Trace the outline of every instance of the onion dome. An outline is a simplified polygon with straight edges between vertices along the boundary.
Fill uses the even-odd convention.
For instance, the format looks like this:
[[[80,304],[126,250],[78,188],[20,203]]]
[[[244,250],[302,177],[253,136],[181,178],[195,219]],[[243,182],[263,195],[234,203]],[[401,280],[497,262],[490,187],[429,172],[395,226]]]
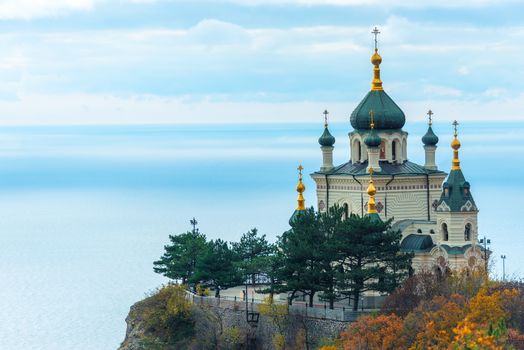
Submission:
[[[375,112],[375,129],[382,130],[401,129],[405,124],[406,117],[404,113],[392,99],[387,94],[382,87],[382,82],[380,78],[380,66],[382,59],[378,53],[378,49],[376,49],[371,59],[371,61],[374,66],[374,76],[372,82],[372,88],[351,114],[350,121],[353,128],[357,130],[369,129],[369,123],[368,114],[371,109]]]
[[[381,142],[381,139],[373,128],[364,140],[364,142],[367,146],[371,148],[380,146]]]
[[[422,138],[422,141],[424,145],[430,146],[434,146],[438,144],[439,139],[433,131],[431,125],[430,125],[426,133]]]
[[[371,130],[364,140],[364,142],[368,147],[372,148],[380,146],[381,142],[381,139],[377,134],[375,130],[375,114],[373,110],[372,109],[369,113],[371,120],[369,124]]]
[[[318,140],[319,144],[322,146],[327,146],[332,147],[335,143],[335,137],[331,135],[331,134],[328,129],[327,125],[325,125],[325,128],[323,133],[319,139]]]

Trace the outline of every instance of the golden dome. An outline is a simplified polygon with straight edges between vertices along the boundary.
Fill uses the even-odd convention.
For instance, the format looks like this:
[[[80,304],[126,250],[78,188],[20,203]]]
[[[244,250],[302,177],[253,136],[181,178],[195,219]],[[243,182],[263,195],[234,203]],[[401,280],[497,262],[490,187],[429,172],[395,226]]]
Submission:
[[[379,50],[375,49],[375,53],[372,55],[371,59],[371,63],[376,66],[380,65],[382,61],[382,59],[380,55],[379,56],[378,51]]]
[[[455,137],[451,143],[451,147],[455,150],[456,150],[460,149],[461,145],[460,141]]]
[[[369,185],[367,189],[367,192],[369,196],[375,196],[376,192],[376,189],[374,185],[373,180],[370,180],[369,183]]]
[[[302,193],[305,191],[305,186],[302,182],[302,180],[300,180],[300,181],[297,185],[296,190],[297,192]]]

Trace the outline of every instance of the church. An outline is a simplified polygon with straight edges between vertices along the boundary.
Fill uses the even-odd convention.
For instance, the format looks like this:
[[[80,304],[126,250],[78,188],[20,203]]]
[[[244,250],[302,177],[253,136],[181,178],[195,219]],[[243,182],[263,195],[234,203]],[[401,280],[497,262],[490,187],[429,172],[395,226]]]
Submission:
[[[478,210],[472,195],[470,185],[462,172],[459,155],[461,145],[458,135],[458,122],[453,122],[454,137],[451,143],[452,165],[449,173],[438,168],[435,159],[439,138],[432,129],[432,111],[428,112],[429,120],[427,132],[421,140],[425,153],[425,163],[421,165],[411,162],[408,157],[408,133],[403,129],[406,119],[404,112],[384,90],[380,75],[381,56],[378,51],[375,28],[375,49],[371,59],[373,70],[371,89],[351,113],[350,121],[352,129],[349,133],[349,161],[339,165],[333,165],[333,153],[335,149],[335,137],[330,133],[326,110],[323,134],[318,139],[322,155],[322,163],[318,171],[310,174],[316,185],[318,211],[326,211],[329,206],[337,205],[343,208],[346,217],[353,213],[360,215],[372,215],[384,220],[393,219],[393,228],[402,232],[401,250],[414,253],[413,264],[414,269],[469,269],[484,268],[484,250],[478,243]],[[305,209],[302,193],[305,189],[300,176],[299,187],[299,204],[297,211]]]

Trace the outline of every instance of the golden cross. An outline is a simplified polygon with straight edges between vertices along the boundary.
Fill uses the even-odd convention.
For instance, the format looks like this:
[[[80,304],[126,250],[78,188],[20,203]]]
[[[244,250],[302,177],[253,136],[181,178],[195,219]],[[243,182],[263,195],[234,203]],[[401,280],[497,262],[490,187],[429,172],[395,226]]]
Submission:
[[[432,116],[435,114],[431,111],[433,110],[429,110],[427,113],[427,114],[429,117],[429,124],[431,127],[432,123]]]
[[[328,116],[329,112],[326,110],[322,113],[324,114],[325,122],[325,127],[329,126],[328,125]]]
[[[304,169],[302,165],[298,165],[300,166],[296,169],[299,171],[299,176],[301,180],[302,178],[302,172]]]
[[[374,38],[375,50],[378,50],[378,42],[377,37],[379,33],[380,35],[380,32],[376,26],[371,33],[374,34]]]
[[[370,125],[371,129],[374,129],[375,126],[374,119],[375,114],[373,110],[370,110],[369,114],[370,116]]]
[[[454,135],[456,139],[457,136],[457,126],[460,124],[455,120],[452,124],[454,127]]]

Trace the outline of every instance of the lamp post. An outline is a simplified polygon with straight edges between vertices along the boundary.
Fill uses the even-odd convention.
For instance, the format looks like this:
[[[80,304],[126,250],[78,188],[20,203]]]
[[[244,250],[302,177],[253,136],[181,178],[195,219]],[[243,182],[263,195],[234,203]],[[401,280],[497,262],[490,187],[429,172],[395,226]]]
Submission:
[[[501,257],[503,264],[503,281],[505,281],[505,263],[506,255],[501,255]]]
[[[480,239],[479,243],[482,245],[483,245],[484,251],[485,268],[486,276],[488,273],[488,245],[492,244],[491,243],[491,240],[486,238],[486,236],[483,237],[485,238]]]

